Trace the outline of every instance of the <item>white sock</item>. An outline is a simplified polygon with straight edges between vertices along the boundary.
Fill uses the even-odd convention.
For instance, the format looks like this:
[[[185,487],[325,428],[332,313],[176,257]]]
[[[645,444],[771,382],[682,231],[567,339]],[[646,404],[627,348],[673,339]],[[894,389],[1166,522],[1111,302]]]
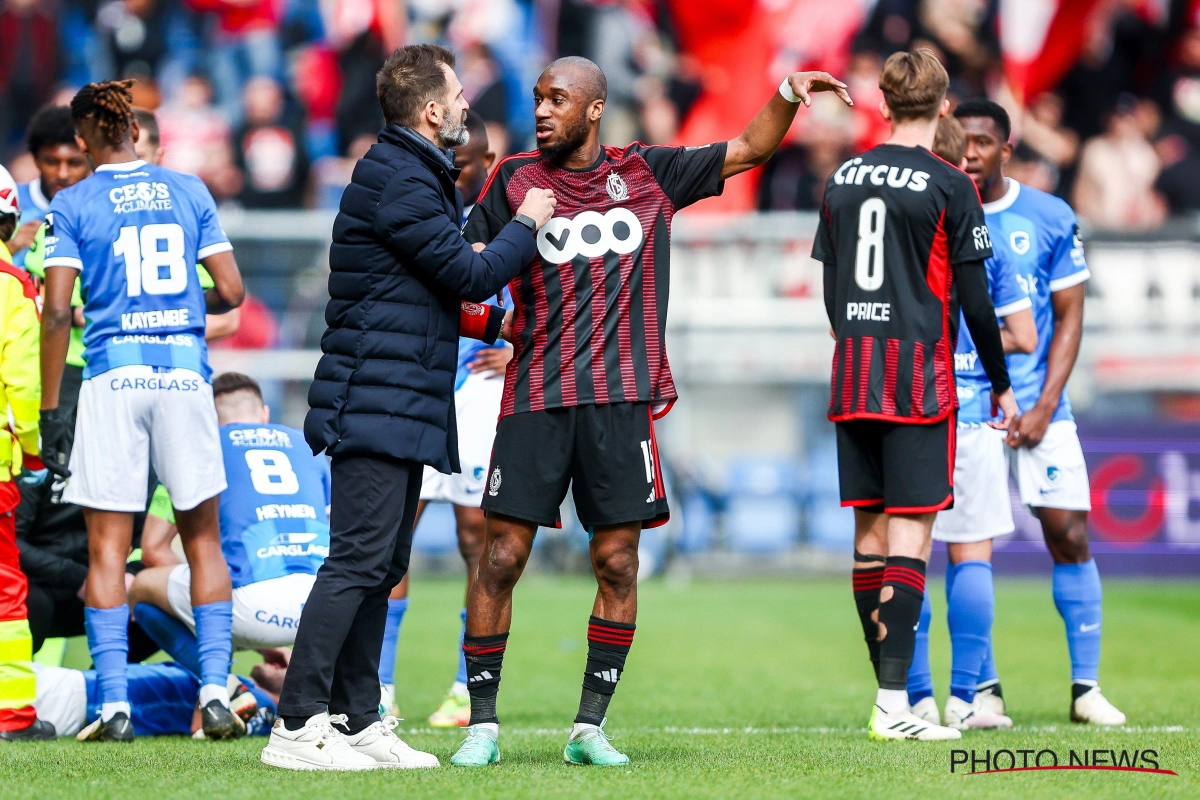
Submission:
[[[494,736],[498,737],[499,723],[477,723],[469,727],[478,728],[492,732]]]
[[[131,705],[127,702],[107,702],[102,704],[101,715],[101,720],[107,723],[115,714],[123,712],[131,719]]]
[[[202,709],[215,699],[224,707],[229,708],[228,690],[225,685],[211,684],[206,684],[201,686],[199,696],[199,704]]]
[[[880,688],[877,692],[877,697],[875,703],[878,707],[886,713],[891,714],[899,713],[910,710],[907,693],[907,690],[888,690]]]
[[[587,730],[593,730],[599,727],[593,724],[576,722],[574,724],[569,738],[573,739],[580,733]]]
[[[468,697],[469,693],[467,685],[463,682],[455,681],[450,688],[449,693],[461,698]]]

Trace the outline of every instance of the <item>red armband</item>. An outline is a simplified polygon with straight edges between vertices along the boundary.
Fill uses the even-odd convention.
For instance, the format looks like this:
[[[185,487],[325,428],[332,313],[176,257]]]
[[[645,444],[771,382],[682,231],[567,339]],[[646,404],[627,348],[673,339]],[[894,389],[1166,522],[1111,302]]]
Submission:
[[[488,344],[492,344],[496,341],[502,326],[505,313],[503,309],[493,305],[478,304],[467,301],[462,301],[460,307],[460,336],[481,340]]]

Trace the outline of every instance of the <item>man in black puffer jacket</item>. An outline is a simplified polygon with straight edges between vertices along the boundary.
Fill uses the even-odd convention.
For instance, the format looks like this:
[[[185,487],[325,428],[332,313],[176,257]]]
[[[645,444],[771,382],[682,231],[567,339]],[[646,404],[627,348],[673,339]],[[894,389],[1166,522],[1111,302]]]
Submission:
[[[334,225],[323,354],[310,390],[304,437],[315,452],[332,456],[330,551],[306,603],[279,706],[281,719],[261,760],[276,766],[307,769],[363,767],[369,757],[386,766],[437,766],[436,758],[408,749],[378,722],[379,687],[377,674],[389,593],[407,571],[413,523],[425,463],[448,473],[459,469],[453,393],[459,334],[494,341],[501,329],[503,310],[479,304],[497,293],[536,257],[535,230],[549,221],[555,204],[550,190],[530,189],[518,215],[485,250],[477,252],[461,238],[462,200],[456,189],[453,146],[466,143],[465,103],[450,51],[431,45],[413,45],[394,52],[377,76],[377,93],[387,123],[378,142],[356,166]],[[329,747],[327,713],[346,716],[338,732],[351,747]]]

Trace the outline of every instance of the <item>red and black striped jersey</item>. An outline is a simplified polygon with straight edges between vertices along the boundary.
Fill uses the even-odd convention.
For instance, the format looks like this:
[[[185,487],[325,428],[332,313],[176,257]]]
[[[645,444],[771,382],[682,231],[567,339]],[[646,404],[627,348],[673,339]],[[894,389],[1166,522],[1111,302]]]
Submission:
[[[552,189],[557,201],[554,218],[537,233],[538,256],[509,286],[514,304],[514,356],[506,371],[501,415],[571,406],[625,402],[649,402],[666,408],[677,396],[666,353],[664,339],[668,296],[671,222],[676,210],[722,191],[721,173],[726,153],[725,142],[694,148],[633,145],[620,149],[605,146],[595,164],[584,170],[563,169],[535,152],[507,157],[494,169],[466,223],[464,234],[468,241],[488,243],[512,219],[530,187]]]
[[[884,144],[843,163],[828,180],[812,257],[826,264],[826,299],[836,340],[828,415],[831,420],[875,419],[925,424],[943,419],[957,407],[953,359],[959,314],[954,270],[963,264],[985,260],[992,252],[979,195],[970,177],[923,148]]]

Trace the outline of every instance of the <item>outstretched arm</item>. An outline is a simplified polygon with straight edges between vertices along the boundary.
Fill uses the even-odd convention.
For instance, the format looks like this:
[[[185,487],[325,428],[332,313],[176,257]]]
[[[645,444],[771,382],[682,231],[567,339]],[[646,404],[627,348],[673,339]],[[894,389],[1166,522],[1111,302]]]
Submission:
[[[789,76],[787,83],[790,91],[796,100],[787,99],[777,91],[737,138],[729,141],[721,178],[726,179],[765,163],[779,146],[791,125],[800,104],[811,105],[810,93],[833,91],[848,105],[853,105],[845,84],[824,72],[797,72]]]

